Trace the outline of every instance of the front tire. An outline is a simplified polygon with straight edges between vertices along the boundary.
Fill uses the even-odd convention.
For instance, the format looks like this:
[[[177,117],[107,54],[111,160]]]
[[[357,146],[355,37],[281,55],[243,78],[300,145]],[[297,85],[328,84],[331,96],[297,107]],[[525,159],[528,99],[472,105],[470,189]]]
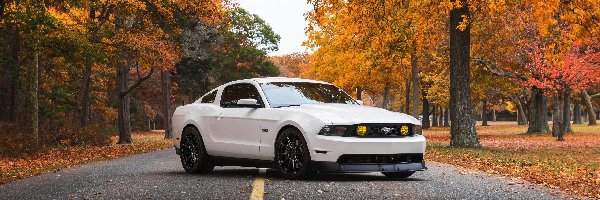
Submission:
[[[414,174],[416,172],[382,172],[386,177],[391,178],[398,179],[402,179],[407,178]]]
[[[186,127],[182,134],[180,146],[181,148],[180,157],[182,165],[184,169],[187,173],[199,174],[200,173],[210,173],[214,169],[214,165],[210,161],[207,154],[204,146],[203,141],[199,132],[196,128],[192,127]]]
[[[294,128],[289,128],[284,130],[277,138],[275,146],[275,158],[274,158],[276,167],[281,173],[284,178],[289,179],[299,179],[306,178],[311,174],[310,163],[311,160],[306,141],[299,130]]]

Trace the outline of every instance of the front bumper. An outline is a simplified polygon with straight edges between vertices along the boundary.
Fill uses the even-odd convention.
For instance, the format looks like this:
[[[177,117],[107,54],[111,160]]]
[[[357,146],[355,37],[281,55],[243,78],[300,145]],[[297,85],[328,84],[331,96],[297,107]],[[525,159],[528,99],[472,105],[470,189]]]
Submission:
[[[367,138],[326,136],[316,135],[310,139],[311,167],[315,170],[325,172],[395,172],[418,171],[426,170],[424,158],[426,143],[426,139],[421,135],[416,135],[411,137]]]
[[[420,154],[424,155],[426,146],[426,139],[421,135],[417,135],[412,137],[392,138],[369,138],[349,137],[327,136],[316,135],[309,139],[309,145],[311,160],[315,161],[336,162],[343,155],[377,155],[408,154]]]
[[[316,171],[323,172],[401,172],[420,171],[427,170],[424,160],[419,163],[395,163],[397,164],[389,163],[380,163],[358,164],[341,164],[337,162],[319,161],[311,161],[311,168]]]

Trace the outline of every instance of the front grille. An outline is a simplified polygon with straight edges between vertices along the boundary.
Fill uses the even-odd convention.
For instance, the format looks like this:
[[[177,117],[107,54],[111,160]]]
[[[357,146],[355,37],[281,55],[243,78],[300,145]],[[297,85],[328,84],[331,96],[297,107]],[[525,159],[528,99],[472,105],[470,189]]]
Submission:
[[[380,155],[374,154],[376,155],[343,155],[338,158],[337,162],[340,164],[389,164],[410,163],[421,163],[423,160],[423,154],[398,154],[384,155]]]
[[[393,124],[359,124],[354,126],[354,130],[351,136],[370,137],[399,137],[414,136],[413,124],[401,124],[395,123]],[[367,126],[367,135],[363,136],[358,135],[357,130],[356,132],[358,126]],[[402,132],[403,126],[405,130],[404,135]]]

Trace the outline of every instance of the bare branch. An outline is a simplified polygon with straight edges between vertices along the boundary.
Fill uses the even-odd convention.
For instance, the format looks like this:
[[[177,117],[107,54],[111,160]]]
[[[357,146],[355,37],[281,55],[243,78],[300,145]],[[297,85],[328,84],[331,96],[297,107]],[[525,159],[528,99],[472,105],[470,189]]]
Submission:
[[[494,63],[494,62],[484,58],[471,58],[471,61],[480,63],[484,65],[490,72],[498,76],[511,77],[519,78],[520,79],[524,81],[528,80],[528,78],[521,73],[519,72],[512,72],[508,71]]]
[[[600,93],[596,93],[598,94],[589,95],[590,97],[591,98],[600,97]]]
[[[132,90],[136,88],[144,81],[150,78],[154,72],[155,70],[155,68],[151,68],[151,70],[146,76],[142,77],[139,79],[132,85],[124,91],[121,91],[120,94],[121,95],[123,96],[129,94]]]

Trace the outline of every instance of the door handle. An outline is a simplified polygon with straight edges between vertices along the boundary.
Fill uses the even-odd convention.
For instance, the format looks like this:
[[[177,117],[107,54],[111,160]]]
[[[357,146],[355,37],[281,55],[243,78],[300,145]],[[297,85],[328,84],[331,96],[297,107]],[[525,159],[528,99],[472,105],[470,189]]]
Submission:
[[[214,117],[218,120],[222,119],[223,117],[222,113],[215,115]]]

